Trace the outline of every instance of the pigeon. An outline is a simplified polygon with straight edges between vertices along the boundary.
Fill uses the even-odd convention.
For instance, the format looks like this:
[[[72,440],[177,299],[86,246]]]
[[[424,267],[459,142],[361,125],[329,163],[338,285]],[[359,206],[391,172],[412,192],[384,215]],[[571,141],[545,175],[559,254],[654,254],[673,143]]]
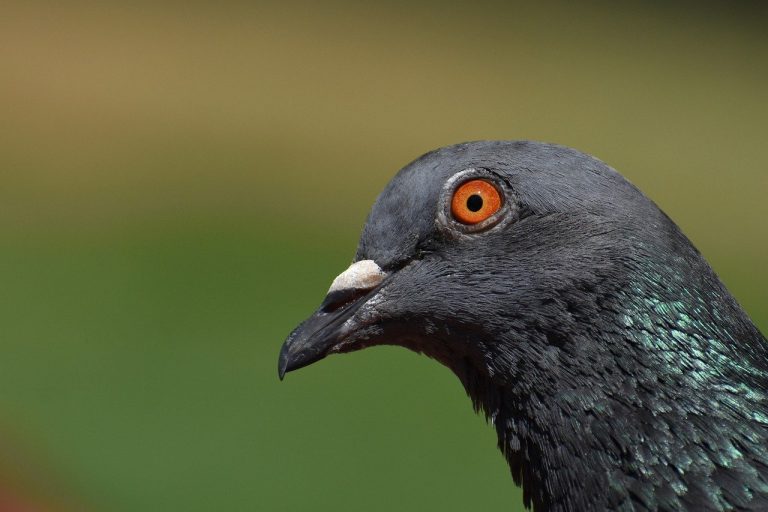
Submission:
[[[524,505],[538,512],[597,511],[768,511],[768,346],[765,338],[679,227],[638,189],[602,161],[571,148],[533,141],[478,141],[443,147],[424,155],[400,170],[378,197],[365,223],[352,265],[335,279],[320,307],[285,339],[278,360],[279,377],[335,353],[345,353],[381,344],[398,345],[426,355],[445,365],[460,379],[476,410],[484,413],[497,432],[499,448],[509,465],[514,482],[522,486]]]

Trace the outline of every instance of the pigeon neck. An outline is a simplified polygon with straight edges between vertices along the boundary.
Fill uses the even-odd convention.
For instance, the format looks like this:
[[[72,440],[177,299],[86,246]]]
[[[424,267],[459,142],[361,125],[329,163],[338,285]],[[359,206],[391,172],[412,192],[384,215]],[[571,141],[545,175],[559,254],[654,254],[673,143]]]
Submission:
[[[746,479],[768,492],[768,485],[755,476],[762,465],[768,465],[768,452],[763,443],[768,436],[768,401],[763,380],[755,380],[751,370],[724,380],[714,377],[691,376],[689,372],[666,373],[655,367],[646,368],[648,376],[645,380],[640,363],[644,356],[630,360],[613,360],[606,366],[581,367],[582,376],[569,375],[561,368],[563,378],[556,380],[532,379],[538,369],[517,361],[523,368],[515,376],[502,382],[479,372],[468,362],[455,370],[471,397],[476,409],[484,412],[497,430],[499,448],[507,459],[515,482],[522,486],[525,505],[539,512],[562,510],[615,510],[646,499],[649,508],[686,509],[688,500],[709,506],[711,497],[726,510],[728,504],[716,496],[723,482],[732,479]],[[621,371],[621,364],[632,364],[637,371],[630,373]],[[553,364],[542,354],[542,364]]]

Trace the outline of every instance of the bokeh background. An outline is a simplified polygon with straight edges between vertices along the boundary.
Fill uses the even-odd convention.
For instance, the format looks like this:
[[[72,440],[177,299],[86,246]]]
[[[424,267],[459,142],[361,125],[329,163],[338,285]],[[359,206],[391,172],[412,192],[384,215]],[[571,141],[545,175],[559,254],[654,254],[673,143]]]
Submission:
[[[49,2],[3,1],[0,31],[0,510],[16,499],[37,504],[36,510],[146,511],[273,510],[516,510],[522,501],[496,448],[493,430],[474,414],[457,379],[434,362],[401,349],[383,348],[333,358],[277,381],[275,358],[286,334],[318,305],[333,277],[350,263],[367,210],[395,170],[433,147],[466,140],[527,138],[558,142],[590,152],[620,170],[665,209],[691,237],[764,332],[768,329],[768,200],[768,36],[765,4],[641,2],[386,2]]]

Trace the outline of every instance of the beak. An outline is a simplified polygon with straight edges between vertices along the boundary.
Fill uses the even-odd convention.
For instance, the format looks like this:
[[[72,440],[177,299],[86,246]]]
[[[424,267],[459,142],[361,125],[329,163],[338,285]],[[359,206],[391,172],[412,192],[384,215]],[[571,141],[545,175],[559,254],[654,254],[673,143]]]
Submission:
[[[301,368],[322,359],[347,336],[354,331],[355,325],[350,320],[356,312],[379,286],[387,274],[372,260],[363,260],[354,263],[334,280],[320,308],[292,332],[285,341],[281,350],[278,363],[278,374],[281,380],[287,372]]]

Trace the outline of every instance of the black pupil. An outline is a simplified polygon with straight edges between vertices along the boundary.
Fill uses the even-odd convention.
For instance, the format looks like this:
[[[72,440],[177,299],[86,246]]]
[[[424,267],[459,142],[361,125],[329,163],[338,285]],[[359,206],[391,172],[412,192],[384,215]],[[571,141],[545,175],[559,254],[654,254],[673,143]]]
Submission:
[[[467,207],[470,211],[475,212],[479,211],[483,205],[483,201],[482,197],[476,194],[472,194],[467,200]]]

